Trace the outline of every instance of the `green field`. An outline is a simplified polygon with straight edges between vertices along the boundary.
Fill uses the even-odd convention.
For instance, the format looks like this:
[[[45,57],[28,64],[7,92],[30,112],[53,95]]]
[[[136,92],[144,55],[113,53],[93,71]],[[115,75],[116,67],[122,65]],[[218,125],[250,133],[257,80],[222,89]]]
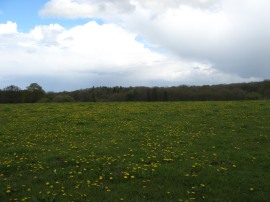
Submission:
[[[270,201],[270,101],[246,102],[204,102],[110,103],[39,104],[0,105],[0,201],[156,201]]]

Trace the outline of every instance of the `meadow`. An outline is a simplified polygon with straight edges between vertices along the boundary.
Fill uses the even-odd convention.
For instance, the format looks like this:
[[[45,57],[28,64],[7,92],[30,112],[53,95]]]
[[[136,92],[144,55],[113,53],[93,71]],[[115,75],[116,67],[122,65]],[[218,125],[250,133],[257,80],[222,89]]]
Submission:
[[[151,102],[87,103],[55,104],[32,104],[0,105],[0,201],[139,201],[246,201],[270,201],[270,101],[242,101],[240,102]]]

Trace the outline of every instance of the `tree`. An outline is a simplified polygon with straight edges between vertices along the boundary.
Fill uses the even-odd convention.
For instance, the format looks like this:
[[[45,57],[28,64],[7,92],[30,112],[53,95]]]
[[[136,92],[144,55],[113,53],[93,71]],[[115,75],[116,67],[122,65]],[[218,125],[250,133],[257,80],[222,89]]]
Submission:
[[[46,93],[45,92],[39,84],[35,83],[32,83],[27,87],[26,88],[24,102],[28,102],[32,103],[37,102],[44,97]]]
[[[10,91],[17,92],[21,90],[18,86],[12,85],[6,87],[2,90],[6,91]]]
[[[21,89],[18,86],[12,85],[5,87],[2,92],[1,99],[1,103],[21,103],[22,101],[22,93]]]
[[[31,92],[38,91],[43,91],[44,93],[44,91],[40,85],[36,83],[32,83],[27,87],[26,88],[27,90]]]

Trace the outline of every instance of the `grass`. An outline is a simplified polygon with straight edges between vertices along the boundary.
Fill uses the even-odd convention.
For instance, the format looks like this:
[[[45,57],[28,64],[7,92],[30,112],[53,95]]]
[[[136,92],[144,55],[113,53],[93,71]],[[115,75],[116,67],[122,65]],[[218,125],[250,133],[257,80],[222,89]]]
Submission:
[[[270,144],[269,140],[270,124],[270,101],[246,102],[187,102],[145,103],[89,103],[0,105],[0,201],[246,201],[270,201]]]

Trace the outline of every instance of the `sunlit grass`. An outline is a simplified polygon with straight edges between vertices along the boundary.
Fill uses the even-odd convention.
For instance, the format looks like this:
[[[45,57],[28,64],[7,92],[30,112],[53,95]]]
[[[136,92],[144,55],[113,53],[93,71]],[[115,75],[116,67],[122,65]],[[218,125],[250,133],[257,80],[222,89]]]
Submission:
[[[270,145],[269,141],[270,123],[270,101],[257,101],[255,102],[204,102],[150,103],[84,103],[64,104],[0,105],[0,201],[148,201],[270,201]]]

